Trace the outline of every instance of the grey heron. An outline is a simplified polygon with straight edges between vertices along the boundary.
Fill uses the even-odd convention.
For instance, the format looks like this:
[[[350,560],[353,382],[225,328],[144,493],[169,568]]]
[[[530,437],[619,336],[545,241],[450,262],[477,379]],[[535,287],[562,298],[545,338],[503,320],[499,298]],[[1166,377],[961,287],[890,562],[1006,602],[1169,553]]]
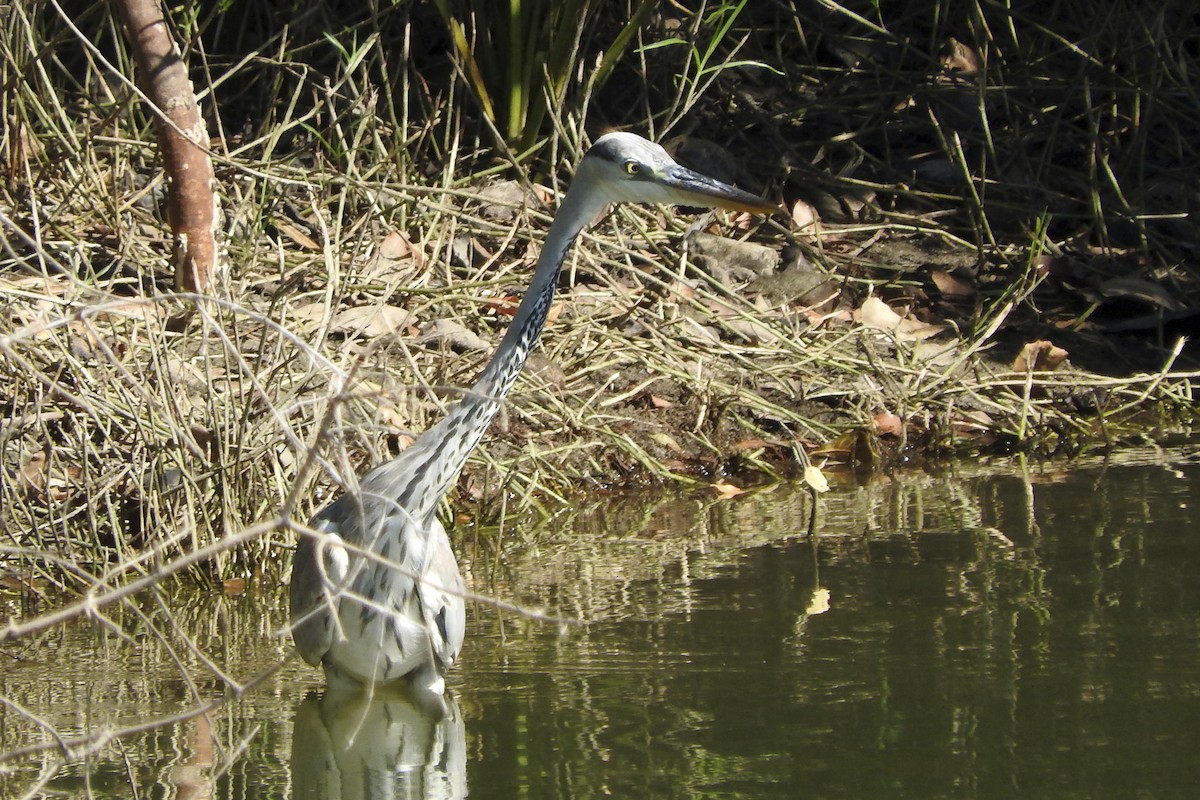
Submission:
[[[662,147],[631,133],[614,131],[599,138],[583,157],[548,233],[529,286],[498,348],[475,382],[448,412],[395,458],[368,472],[353,489],[315,514],[296,548],[290,588],[291,629],[297,650],[311,666],[323,665],[329,687],[369,687],[406,680],[414,690],[442,694],[446,670],[456,661],[465,635],[464,585],[446,533],[436,514],[440,503],[498,411],[542,331],[566,254],[580,232],[609,204],[621,202],[661,203],[771,213],[777,208],[758,197],[678,165]]]

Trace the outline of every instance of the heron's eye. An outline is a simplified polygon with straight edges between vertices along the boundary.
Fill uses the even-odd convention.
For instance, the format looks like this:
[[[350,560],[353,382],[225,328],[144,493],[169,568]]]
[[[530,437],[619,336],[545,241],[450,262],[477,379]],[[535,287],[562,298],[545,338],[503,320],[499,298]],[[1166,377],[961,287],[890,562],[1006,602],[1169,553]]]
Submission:
[[[630,160],[630,161],[625,162],[624,167],[627,174],[632,175],[637,175],[641,170],[641,166],[638,162]]]

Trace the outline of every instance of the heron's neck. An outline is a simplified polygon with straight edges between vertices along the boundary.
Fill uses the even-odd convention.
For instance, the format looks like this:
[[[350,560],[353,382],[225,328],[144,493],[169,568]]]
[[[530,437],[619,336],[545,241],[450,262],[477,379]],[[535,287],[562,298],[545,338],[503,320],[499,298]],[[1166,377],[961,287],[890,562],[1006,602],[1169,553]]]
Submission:
[[[586,184],[579,184],[577,175],[576,192],[568,191],[547,235],[531,282],[498,348],[475,382],[449,410],[446,417],[425,431],[410,448],[412,458],[420,458],[419,481],[425,485],[406,494],[423,508],[407,505],[403,496],[399,501],[415,516],[433,515],[437,505],[456,479],[460,470],[495,416],[541,334],[554,296],[557,280],[567,252],[580,232],[607,203],[604,199],[588,191]]]
[[[522,369],[530,352],[539,340],[553,300],[558,278],[567,253],[580,232],[605,204],[602,200],[589,196],[586,192],[573,194],[569,191],[563,201],[545,240],[533,277],[497,350],[462,402],[470,403],[473,397],[499,400],[505,397]]]

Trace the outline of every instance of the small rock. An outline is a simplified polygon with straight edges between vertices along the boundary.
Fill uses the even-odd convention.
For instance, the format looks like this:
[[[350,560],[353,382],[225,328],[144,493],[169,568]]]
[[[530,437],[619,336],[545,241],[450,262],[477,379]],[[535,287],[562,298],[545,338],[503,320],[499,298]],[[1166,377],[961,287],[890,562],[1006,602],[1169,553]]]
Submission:
[[[484,218],[500,222],[509,222],[516,218],[518,211],[527,204],[527,195],[522,185],[515,181],[507,180],[494,183],[482,189],[479,193],[479,199],[484,202],[479,214]]]
[[[773,273],[778,269],[780,261],[779,253],[774,249],[753,243],[729,239],[699,232],[695,232],[689,237],[688,241],[698,266],[718,282],[727,286],[742,284]]]

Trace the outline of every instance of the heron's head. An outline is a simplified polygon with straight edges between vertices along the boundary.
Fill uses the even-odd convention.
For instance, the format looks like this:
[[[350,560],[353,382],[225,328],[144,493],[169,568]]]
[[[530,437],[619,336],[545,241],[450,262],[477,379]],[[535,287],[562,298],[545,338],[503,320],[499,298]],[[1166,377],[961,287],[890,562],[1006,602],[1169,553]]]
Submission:
[[[614,132],[601,136],[587,152],[577,171],[574,183],[585,181],[591,187],[603,192],[609,202],[638,202],[720,208],[770,214],[778,209],[759,197],[681,166],[659,145],[632,133]]]

